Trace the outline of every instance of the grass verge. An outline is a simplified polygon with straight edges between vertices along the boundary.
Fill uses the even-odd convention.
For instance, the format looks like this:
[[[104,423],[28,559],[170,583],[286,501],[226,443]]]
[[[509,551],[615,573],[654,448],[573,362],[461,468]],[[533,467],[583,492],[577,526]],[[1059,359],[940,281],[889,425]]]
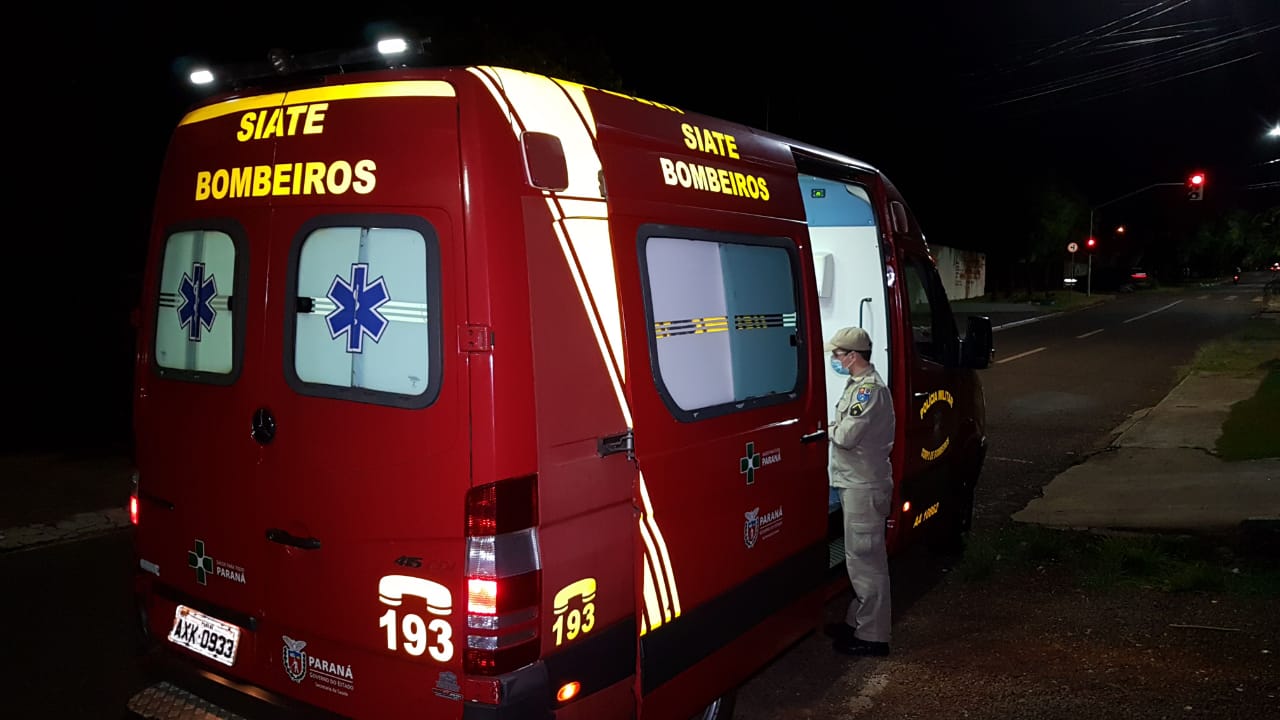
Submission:
[[[1224,460],[1233,461],[1280,457],[1280,409],[1280,360],[1272,360],[1269,364],[1270,368],[1254,396],[1233,405],[1216,444],[1216,453]]]
[[[999,574],[1037,574],[1050,569],[1068,574],[1083,588],[1105,590],[1133,587],[1151,588],[1166,592],[1204,592],[1237,594],[1280,598],[1280,560],[1237,557],[1227,549],[1201,538],[1142,535],[1104,535],[1030,525],[1015,524],[972,533],[964,555],[952,571],[955,578],[967,582],[979,582]]]
[[[1199,348],[1186,369],[1192,372],[1207,372],[1241,374],[1251,374],[1265,371],[1270,363],[1280,359],[1280,319],[1263,316],[1250,318],[1243,327],[1223,337],[1205,344]]]

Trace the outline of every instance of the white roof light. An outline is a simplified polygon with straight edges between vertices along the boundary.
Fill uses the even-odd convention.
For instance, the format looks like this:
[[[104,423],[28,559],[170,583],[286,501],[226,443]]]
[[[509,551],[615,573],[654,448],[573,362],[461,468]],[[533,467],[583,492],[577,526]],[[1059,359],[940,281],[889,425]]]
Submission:
[[[192,72],[190,75],[190,80],[193,84],[202,85],[212,83],[214,79],[212,72],[206,69],[201,69]]]
[[[407,50],[407,42],[402,38],[389,38],[381,40],[377,43],[377,49],[381,54],[388,55],[402,53]]]

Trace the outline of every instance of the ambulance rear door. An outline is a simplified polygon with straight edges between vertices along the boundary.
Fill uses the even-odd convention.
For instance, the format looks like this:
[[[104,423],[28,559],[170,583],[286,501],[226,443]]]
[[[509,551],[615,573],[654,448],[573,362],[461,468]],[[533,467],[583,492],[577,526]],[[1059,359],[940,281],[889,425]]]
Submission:
[[[299,99],[325,101],[323,133],[280,138],[274,167],[303,172],[302,182],[280,181],[291,192],[274,198],[264,354],[278,370],[265,374],[261,403],[273,430],[261,449],[262,538],[269,570],[260,639],[278,655],[269,686],[349,716],[458,717],[466,625],[464,510],[471,479],[467,358],[458,349],[458,332],[465,316],[465,264],[460,234],[462,207],[457,102],[450,85],[439,81],[348,84],[298,93]]]
[[[144,605],[148,630],[162,646],[191,661],[241,677],[251,677],[257,651],[251,631],[261,613],[267,573],[261,562],[259,446],[251,437],[253,418],[260,405],[263,377],[275,368],[264,366],[261,351],[262,296],[265,287],[269,210],[264,203],[230,202],[211,208],[202,195],[221,152],[236,148],[233,129],[215,122],[184,121],[175,131],[166,159],[156,205],[142,309],[134,414],[139,506],[135,545],[139,572],[149,580],[150,593]],[[249,166],[270,161],[271,147],[240,148],[234,159]]]

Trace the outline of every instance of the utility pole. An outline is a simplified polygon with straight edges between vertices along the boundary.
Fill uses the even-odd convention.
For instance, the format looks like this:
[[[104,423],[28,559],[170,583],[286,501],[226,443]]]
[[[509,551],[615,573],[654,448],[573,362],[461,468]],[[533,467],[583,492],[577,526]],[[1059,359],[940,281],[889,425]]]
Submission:
[[[1152,184],[1091,207],[1090,212],[1088,239],[1089,247],[1092,248],[1095,241],[1093,237],[1095,211],[1119,201],[1157,187],[1178,186],[1184,186],[1183,182],[1166,182]],[[1090,252],[1089,259],[1087,286],[1087,294],[1091,295],[1091,276],[1092,254]]]

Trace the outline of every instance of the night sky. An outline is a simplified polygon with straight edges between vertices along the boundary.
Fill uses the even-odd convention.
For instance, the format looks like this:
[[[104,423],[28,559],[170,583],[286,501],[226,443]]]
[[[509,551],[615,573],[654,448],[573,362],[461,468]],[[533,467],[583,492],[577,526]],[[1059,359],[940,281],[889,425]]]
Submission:
[[[1261,208],[1280,204],[1280,156],[1280,139],[1264,136],[1280,119],[1280,0],[991,0],[984,2],[791,3],[753,6],[745,3],[606,5],[576,15],[539,2],[482,16],[431,12],[432,3],[350,3],[330,11],[317,4],[289,4],[291,12],[262,3],[181,4],[162,11],[104,6],[75,16],[61,8],[10,24],[10,32],[29,31],[8,70],[23,102],[9,102],[11,170],[27,221],[19,247],[17,295],[40,310],[19,312],[24,352],[7,354],[22,430],[6,436],[8,446],[62,448],[95,443],[126,443],[132,344],[127,312],[136,301],[151,200],[169,132],[198,95],[179,72],[195,59],[228,62],[263,59],[271,46],[299,53],[366,44],[380,30],[403,26],[430,37],[439,64],[492,63],[533,70],[562,69],[565,76],[790,136],[860,158],[883,169],[905,195],[932,243],[993,252],[1019,242],[1019,191],[1032,185],[1056,182],[1096,205],[1152,183],[1181,181],[1193,168],[1207,171],[1206,201],[1193,207],[1156,192],[1110,208],[1108,220],[1140,223],[1139,214],[1188,227],[1229,207]]]

